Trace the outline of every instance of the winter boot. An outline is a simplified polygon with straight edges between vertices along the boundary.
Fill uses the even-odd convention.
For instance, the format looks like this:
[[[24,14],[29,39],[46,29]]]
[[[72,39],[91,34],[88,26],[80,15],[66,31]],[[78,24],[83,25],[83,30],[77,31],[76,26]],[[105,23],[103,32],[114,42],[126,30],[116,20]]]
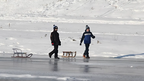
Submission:
[[[83,56],[85,58],[86,58],[84,54]]]
[[[89,54],[88,54],[86,58],[89,59],[90,59]]]
[[[50,59],[52,55],[50,52],[49,55]]]
[[[61,59],[58,57],[54,58],[57,59]]]

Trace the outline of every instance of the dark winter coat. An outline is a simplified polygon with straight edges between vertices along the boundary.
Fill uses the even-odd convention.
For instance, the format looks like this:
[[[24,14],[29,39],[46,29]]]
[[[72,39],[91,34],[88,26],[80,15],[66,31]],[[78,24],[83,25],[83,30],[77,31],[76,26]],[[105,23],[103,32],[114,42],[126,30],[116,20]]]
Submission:
[[[91,33],[93,32],[88,31],[90,32],[86,32],[86,30],[83,34],[80,42],[82,43],[84,39],[84,44],[90,44],[91,42],[91,37],[94,38],[96,37]]]
[[[61,45],[61,42],[59,38],[59,33],[57,31],[53,31],[51,34],[50,39],[51,39],[51,43],[54,43],[54,45]]]

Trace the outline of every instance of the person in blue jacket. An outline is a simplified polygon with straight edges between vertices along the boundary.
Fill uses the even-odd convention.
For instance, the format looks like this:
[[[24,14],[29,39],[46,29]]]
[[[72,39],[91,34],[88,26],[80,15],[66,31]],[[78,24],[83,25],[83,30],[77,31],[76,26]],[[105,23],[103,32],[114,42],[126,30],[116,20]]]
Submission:
[[[95,37],[90,30],[90,28],[87,24],[86,27],[86,29],[82,36],[80,43],[81,46],[84,39],[85,49],[85,51],[83,55],[84,58],[89,58],[87,59],[91,58],[89,56],[89,47],[91,43],[91,36],[94,40]]]

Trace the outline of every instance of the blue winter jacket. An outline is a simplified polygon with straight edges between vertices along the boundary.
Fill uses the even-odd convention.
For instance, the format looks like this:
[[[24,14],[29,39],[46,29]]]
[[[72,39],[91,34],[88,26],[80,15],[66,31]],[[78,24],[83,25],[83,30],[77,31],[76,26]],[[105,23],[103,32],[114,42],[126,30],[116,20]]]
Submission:
[[[94,38],[96,37],[91,33],[93,32],[88,31],[90,32],[86,32],[86,30],[83,34],[80,42],[82,43],[84,39],[84,44],[90,44],[91,42],[91,37]]]

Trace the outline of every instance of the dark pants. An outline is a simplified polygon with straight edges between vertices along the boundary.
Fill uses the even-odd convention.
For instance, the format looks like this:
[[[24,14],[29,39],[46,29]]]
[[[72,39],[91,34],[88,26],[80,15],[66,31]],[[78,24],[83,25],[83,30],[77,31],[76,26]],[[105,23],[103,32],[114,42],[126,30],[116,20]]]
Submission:
[[[54,45],[54,50],[49,53],[52,55],[55,53],[55,58],[59,57],[58,56],[58,45]]]
[[[88,57],[89,57],[89,48],[90,44],[85,44],[85,50],[84,55]]]

